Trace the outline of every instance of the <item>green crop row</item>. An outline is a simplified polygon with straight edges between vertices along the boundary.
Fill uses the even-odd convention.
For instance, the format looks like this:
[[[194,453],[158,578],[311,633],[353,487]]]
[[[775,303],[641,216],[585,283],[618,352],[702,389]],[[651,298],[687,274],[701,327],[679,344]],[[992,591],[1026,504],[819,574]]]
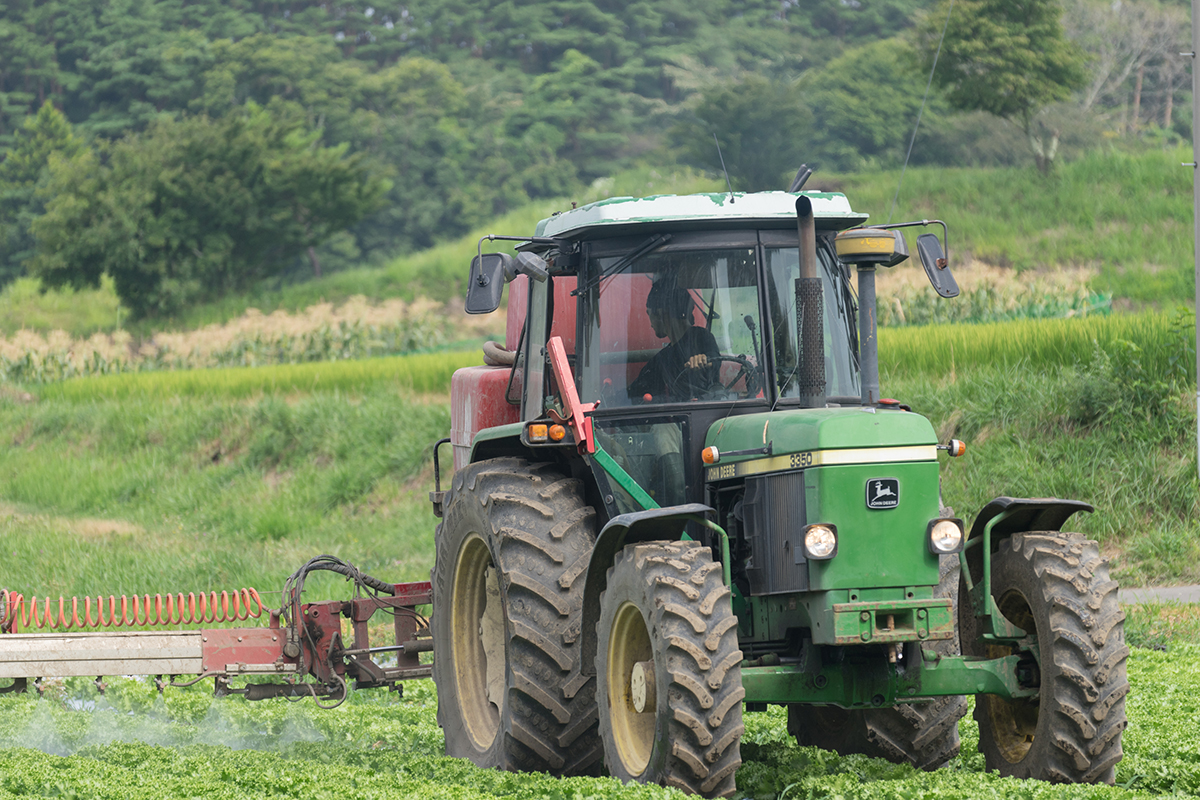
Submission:
[[[481,351],[476,350],[440,352],[357,360],[275,365],[259,367],[231,367],[197,370],[145,372],[75,378],[41,387],[38,391],[42,398],[84,401],[103,399],[116,400],[138,397],[213,396],[236,398],[265,394],[307,393],[317,391],[359,391],[380,385],[389,385],[419,393],[448,391],[450,378],[456,369],[482,363]]]
[[[180,370],[227,366],[254,366],[363,359],[432,349],[445,345],[447,320],[437,303],[406,304],[396,299],[374,306],[357,296],[337,310],[327,303],[315,305],[294,316],[280,311],[267,316],[253,310],[227,324],[188,332],[159,332],[147,341],[136,342],[128,332],[96,333],[86,339],[75,339],[60,329],[45,336],[21,330],[10,338],[0,337],[0,381],[28,384],[45,384],[76,377],[165,370]]]
[[[953,323],[979,323],[1023,319],[1070,318],[1112,313],[1112,295],[1093,292],[1094,271],[1085,269],[1065,269],[1052,272],[1019,272],[975,262],[955,267],[954,274],[961,292],[952,300],[943,299],[933,292],[922,269],[911,265],[883,272],[877,280],[877,312],[879,325],[891,327]]]
[[[446,758],[435,716],[436,697],[429,681],[406,684],[403,698],[381,693],[357,693],[335,711],[321,711],[310,703],[265,702],[253,704],[237,699],[214,699],[205,687],[166,690],[160,698],[149,682],[114,679],[106,696],[99,696],[89,680],[51,686],[42,701],[30,696],[0,697],[0,798],[44,796],[131,800],[174,797],[251,798],[458,798],[462,800],[662,800],[686,797],[675,789],[621,784],[612,778],[557,778],[480,769],[463,760]],[[976,725],[969,715],[961,721],[962,751],[947,767],[928,773],[861,756],[842,757],[814,747],[796,747],[786,730],[786,712],[781,707],[746,715],[737,797],[758,800],[936,798],[1038,798],[1046,800],[1107,800],[1196,795],[1200,790],[1200,761],[1195,742],[1195,721],[1200,711],[1200,675],[1193,667],[1200,648],[1177,644],[1170,653],[1135,649],[1130,658],[1129,726],[1124,735],[1125,758],[1117,767],[1117,786],[1062,785],[1007,779],[984,772]]]

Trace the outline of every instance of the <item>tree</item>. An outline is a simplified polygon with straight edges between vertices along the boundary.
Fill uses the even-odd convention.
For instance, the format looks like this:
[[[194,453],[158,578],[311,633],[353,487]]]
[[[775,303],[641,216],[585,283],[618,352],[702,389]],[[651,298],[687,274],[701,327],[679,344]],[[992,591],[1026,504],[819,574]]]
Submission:
[[[961,110],[980,110],[1019,124],[1032,147],[1038,168],[1044,174],[1051,169],[1057,148],[1058,131],[1035,128],[1035,116],[1044,105],[1066,99],[1085,84],[1084,57],[1079,47],[1065,38],[1061,22],[1062,11],[1056,0],[957,0],[947,24],[946,13],[950,0],[943,0],[918,26],[918,44],[926,71],[932,68],[944,24],[945,35],[933,80],[946,91],[950,105]]]
[[[794,84],[769,80],[751,75],[739,82],[727,84],[703,93],[691,119],[683,119],[672,131],[672,137],[679,147],[683,161],[720,173],[721,163],[713,136],[719,141],[723,158],[733,186],[739,190],[754,191],[786,189],[787,173],[795,170],[806,155],[805,144],[809,139],[812,126],[811,115]]]
[[[873,166],[895,166],[903,161],[912,128],[921,107],[926,77],[919,74],[909,46],[899,38],[892,38],[848,50],[821,68],[805,73],[801,83],[805,98],[811,104],[817,130],[814,139],[819,153],[805,156],[809,164],[843,170],[859,170]]]
[[[37,187],[46,181],[51,156],[73,158],[85,148],[83,141],[75,135],[65,117],[47,100],[35,116],[27,117],[15,135],[13,146],[4,153],[4,160],[0,164],[0,286],[24,275],[26,262],[34,255],[35,242],[30,225],[44,210],[43,200],[37,196]]]
[[[280,118],[253,104],[217,120],[204,116],[154,123],[145,134],[134,134],[71,158],[52,158],[46,213],[32,224],[39,251],[30,268],[49,286],[96,286],[104,273],[111,275],[118,295],[136,316],[171,313],[191,303],[215,299],[283,271],[296,256],[317,245],[336,231],[352,225],[374,208],[388,185],[370,173],[361,157],[346,154],[346,145],[325,149],[295,120]]]
[[[1179,7],[1165,6],[1151,0],[1117,3],[1094,0],[1070,0],[1066,17],[1068,35],[1089,55],[1088,78],[1081,101],[1083,108],[1118,108],[1122,110],[1118,132],[1134,131],[1140,123],[1144,84],[1148,76],[1157,81],[1163,103],[1162,112],[1163,128],[1170,128],[1173,114],[1174,96],[1184,69],[1178,53],[1189,48],[1188,13]],[[1133,109],[1126,120],[1124,110],[1129,107]]]

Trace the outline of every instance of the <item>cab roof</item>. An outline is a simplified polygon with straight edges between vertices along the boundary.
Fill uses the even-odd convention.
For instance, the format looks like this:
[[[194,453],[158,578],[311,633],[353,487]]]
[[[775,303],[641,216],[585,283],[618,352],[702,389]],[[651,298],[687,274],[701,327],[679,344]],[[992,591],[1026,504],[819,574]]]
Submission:
[[[654,229],[779,228],[794,228],[796,223],[796,199],[803,195],[811,200],[817,229],[840,230],[861,224],[868,218],[867,214],[854,212],[844,194],[832,192],[807,192],[795,193],[772,191],[755,193],[710,193],[686,195],[657,195],[643,198],[623,197],[610,198],[557,214],[538,223],[535,236],[581,239]]]

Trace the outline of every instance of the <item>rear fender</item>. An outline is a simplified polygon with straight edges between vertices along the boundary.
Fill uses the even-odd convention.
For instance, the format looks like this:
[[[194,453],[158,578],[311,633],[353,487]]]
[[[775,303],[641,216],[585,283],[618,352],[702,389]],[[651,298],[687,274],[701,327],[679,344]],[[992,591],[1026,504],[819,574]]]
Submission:
[[[613,518],[601,530],[592,553],[587,571],[583,605],[581,671],[584,676],[594,674],[598,639],[596,627],[600,614],[600,597],[606,586],[608,569],[612,566],[616,555],[626,545],[651,541],[676,541],[682,538],[686,524],[694,517],[713,514],[714,510],[706,504],[693,503],[620,515]]]

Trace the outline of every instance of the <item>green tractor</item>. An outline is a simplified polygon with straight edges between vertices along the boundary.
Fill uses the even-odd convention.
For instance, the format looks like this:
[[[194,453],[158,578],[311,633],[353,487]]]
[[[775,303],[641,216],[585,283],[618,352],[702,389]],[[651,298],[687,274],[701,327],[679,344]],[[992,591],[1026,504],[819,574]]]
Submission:
[[[900,228],[931,221],[867,228],[842,194],[794,191],[611,199],[553,215],[530,236],[485,236],[519,242],[516,256],[481,251],[471,264],[466,308],[471,313],[493,312],[509,284],[506,343],[485,347],[486,366],[459,370],[452,380],[452,431],[454,476],[430,496],[439,518],[433,585],[434,669],[447,753],[489,767],[568,774],[601,774],[718,797],[734,793],[744,715],[782,704],[798,742],[935,769],[959,752],[958,723],[972,694],[987,768],[1008,776],[1063,782],[1111,782],[1122,751],[1127,650],[1116,588],[1095,543],[1061,526],[1087,504],[1071,500],[996,498],[967,526],[940,502],[938,458],[963,454],[962,442],[939,443],[929,420],[879,393],[874,276],[909,255]],[[948,298],[959,292],[947,266],[944,234],[922,233],[916,247],[935,291]]]

